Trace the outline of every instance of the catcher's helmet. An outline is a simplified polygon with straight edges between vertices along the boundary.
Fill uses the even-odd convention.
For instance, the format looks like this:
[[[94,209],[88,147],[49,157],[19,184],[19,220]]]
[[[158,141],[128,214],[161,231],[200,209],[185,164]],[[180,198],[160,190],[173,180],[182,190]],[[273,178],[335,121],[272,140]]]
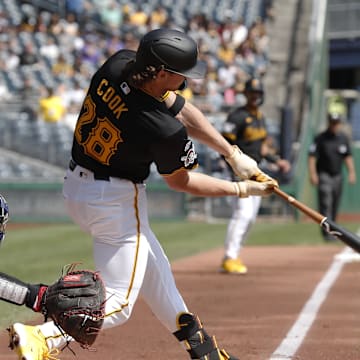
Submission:
[[[9,210],[8,205],[4,197],[0,194],[0,243],[1,243],[5,236],[5,232],[6,224],[8,222],[9,216]]]
[[[136,56],[136,63],[139,68],[145,68],[145,66],[150,65],[157,67],[164,66],[164,69],[191,78],[202,78],[205,76],[206,68],[206,63],[202,61],[198,61],[198,50],[196,42],[190,37],[183,32],[171,29],[157,29],[149,32],[141,39]]]

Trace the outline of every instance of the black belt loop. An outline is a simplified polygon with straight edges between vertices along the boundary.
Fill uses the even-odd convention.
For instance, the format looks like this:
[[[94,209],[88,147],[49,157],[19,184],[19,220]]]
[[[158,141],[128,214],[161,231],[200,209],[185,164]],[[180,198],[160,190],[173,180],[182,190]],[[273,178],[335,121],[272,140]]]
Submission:
[[[110,181],[110,176],[101,174],[93,173],[94,179],[97,180]],[[73,159],[71,159],[69,163],[69,169],[72,171],[74,171],[77,166],[77,165]]]
[[[75,162],[71,159],[69,163],[69,169],[72,171],[74,171],[76,167],[77,166]]]

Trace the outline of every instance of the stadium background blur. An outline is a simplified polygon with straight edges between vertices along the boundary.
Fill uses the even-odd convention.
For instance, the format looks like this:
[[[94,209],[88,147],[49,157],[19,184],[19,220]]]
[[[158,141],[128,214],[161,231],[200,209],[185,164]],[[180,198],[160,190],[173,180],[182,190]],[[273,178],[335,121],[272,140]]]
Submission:
[[[241,91],[248,76],[262,77],[265,87],[265,102],[262,109],[266,116],[275,148],[294,165],[290,176],[280,179],[282,188],[310,206],[316,207],[314,190],[309,184],[306,167],[307,149],[313,135],[326,125],[326,111],[330,108],[343,112],[346,119],[346,128],[353,141],[356,166],[360,169],[359,141],[360,137],[360,40],[360,5],[359,1],[313,0],[156,0],[131,1],[119,0],[0,0],[0,145],[2,156],[0,162],[0,191],[10,202],[13,222],[67,221],[61,193],[62,179],[69,160],[74,123],[91,76],[107,57],[121,48],[136,49],[140,37],[149,30],[160,27],[174,27],[188,32],[199,44],[201,56],[208,64],[208,74],[204,81],[190,81],[188,89],[182,93],[203,110],[214,125],[220,129],[228,110],[245,102]],[[154,170],[148,181],[149,211],[152,218],[192,218],[209,220],[228,218],[231,212],[229,199],[196,198],[169,191]],[[201,170],[221,177],[226,176],[223,163],[217,154],[197,144]],[[278,198],[272,196],[264,200],[259,216],[267,216],[299,218],[299,214]],[[345,187],[341,210],[342,215],[355,215],[360,212],[360,196],[355,187]]]

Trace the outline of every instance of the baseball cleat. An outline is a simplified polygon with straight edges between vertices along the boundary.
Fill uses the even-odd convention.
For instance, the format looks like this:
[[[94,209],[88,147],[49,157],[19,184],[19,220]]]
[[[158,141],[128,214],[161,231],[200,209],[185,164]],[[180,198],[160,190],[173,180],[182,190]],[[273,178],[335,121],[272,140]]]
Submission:
[[[60,352],[56,349],[49,351],[44,335],[40,331],[39,327],[35,326],[29,326],[18,323],[15,323],[8,328],[9,335],[10,341],[9,345],[10,349],[15,351],[18,356],[18,360],[58,360],[55,356]]]
[[[195,314],[183,312],[179,314],[177,321],[178,329],[180,329],[173,333],[179,341],[184,341],[185,346],[191,358],[191,359],[206,360],[239,360],[226,352],[225,350],[218,347],[215,336],[210,336],[205,330],[200,320]]]
[[[228,258],[223,260],[220,271],[224,273],[233,274],[246,274],[248,270],[246,266],[244,265],[240,259],[234,259]]]
[[[236,358],[233,356],[229,354],[223,349],[219,350],[219,357],[220,355],[219,359],[222,360],[238,360],[240,359]]]

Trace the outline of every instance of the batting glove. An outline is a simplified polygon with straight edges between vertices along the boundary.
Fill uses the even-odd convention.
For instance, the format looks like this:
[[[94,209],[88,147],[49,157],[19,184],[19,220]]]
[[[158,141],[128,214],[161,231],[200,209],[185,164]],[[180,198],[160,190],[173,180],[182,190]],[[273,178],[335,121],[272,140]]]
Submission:
[[[247,155],[242,152],[238,147],[239,146],[233,145],[234,150],[231,156],[224,158],[231,167],[235,174],[242,179],[249,179],[261,172],[257,165],[256,161]]]
[[[259,182],[251,180],[243,180],[245,181],[235,182],[234,181],[234,185],[236,189],[237,196],[244,198],[252,195],[259,196],[266,196],[272,193],[273,190],[275,186],[273,181]]]
[[[268,175],[261,171],[255,175],[251,177],[251,180],[253,180],[257,182],[272,182],[276,188],[277,187],[279,186],[279,185],[277,181]]]
[[[231,156],[225,158],[225,159],[231,167],[235,174],[239,177],[244,180],[249,179],[253,180],[257,182],[266,182],[270,181],[273,182],[274,186],[279,186],[277,181],[266,174],[259,169],[257,164],[255,160],[250,157],[242,152],[236,145],[233,145],[234,150]]]

